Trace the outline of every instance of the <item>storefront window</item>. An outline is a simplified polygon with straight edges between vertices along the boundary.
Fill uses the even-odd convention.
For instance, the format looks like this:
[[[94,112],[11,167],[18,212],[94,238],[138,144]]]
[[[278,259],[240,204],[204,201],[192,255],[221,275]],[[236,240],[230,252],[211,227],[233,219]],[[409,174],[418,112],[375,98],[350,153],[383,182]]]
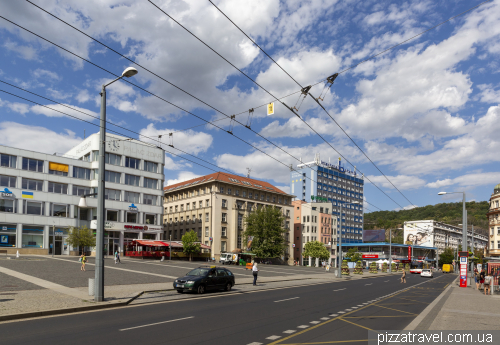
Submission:
[[[138,214],[135,212],[126,212],[126,222],[129,223],[137,223]]]
[[[22,236],[22,247],[43,248],[43,227],[32,226],[28,226],[24,227],[23,225]]]
[[[156,234],[143,234],[143,239],[148,240],[156,240]]]
[[[120,211],[114,210],[106,210],[106,220],[108,221],[112,221],[117,222],[118,220],[118,212]]]
[[[0,247],[15,247],[16,243],[16,225],[14,224],[0,224]]]

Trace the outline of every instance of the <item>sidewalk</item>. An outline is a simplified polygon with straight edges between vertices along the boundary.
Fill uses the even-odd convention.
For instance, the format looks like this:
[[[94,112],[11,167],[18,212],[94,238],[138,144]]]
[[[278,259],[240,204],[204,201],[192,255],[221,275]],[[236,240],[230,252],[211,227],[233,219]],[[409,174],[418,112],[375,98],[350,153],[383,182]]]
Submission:
[[[500,293],[496,290],[494,295],[484,295],[484,291],[480,291],[476,290],[475,286],[464,288],[459,287],[457,283],[458,277],[455,281],[447,287],[443,293],[416,318],[405,330],[417,330],[421,331],[428,330],[500,330]]]

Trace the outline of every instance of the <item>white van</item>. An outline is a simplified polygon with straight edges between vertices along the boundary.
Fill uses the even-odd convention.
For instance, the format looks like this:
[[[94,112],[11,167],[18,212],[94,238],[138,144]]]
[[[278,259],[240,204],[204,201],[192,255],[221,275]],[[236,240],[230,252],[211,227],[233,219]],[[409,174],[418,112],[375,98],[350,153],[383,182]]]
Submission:
[[[233,257],[234,255],[238,256],[236,254],[228,253],[223,253],[220,255],[220,259],[219,262],[224,265],[225,264],[232,264],[233,262]]]

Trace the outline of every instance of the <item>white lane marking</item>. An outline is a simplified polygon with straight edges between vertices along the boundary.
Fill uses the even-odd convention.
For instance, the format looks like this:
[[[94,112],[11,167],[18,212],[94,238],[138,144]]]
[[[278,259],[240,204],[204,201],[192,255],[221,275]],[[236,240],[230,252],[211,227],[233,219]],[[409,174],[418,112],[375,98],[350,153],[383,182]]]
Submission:
[[[344,309],[347,311],[352,311],[352,309]]]
[[[357,307],[362,307],[363,305],[362,303],[361,305],[357,305]]]
[[[339,291],[345,290],[347,288],[345,288],[341,289],[333,290],[334,292]]]
[[[339,315],[337,314],[330,314],[331,317],[336,317]]]
[[[388,281],[383,281],[385,282],[389,282],[391,280],[386,280]]]
[[[342,314],[346,312],[343,311],[339,311],[338,314]]]
[[[285,301],[292,300],[300,298],[301,297],[293,297],[295,298],[291,298],[275,301],[274,300],[275,303]]]
[[[358,309],[358,307],[350,307],[353,309]]]
[[[248,344],[246,345],[261,345],[264,343],[257,342],[253,342]]]
[[[368,284],[365,284],[365,286],[370,285],[372,285],[372,283]]]
[[[322,317],[324,318],[320,318],[320,320],[328,320],[331,318],[327,317]]]
[[[321,322],[319,321],[313,321],[309,323],[313,324],[317,324]]]
[[[268,337],[265,339],[274,340],[281,338],[281,336],[274,335],[269,337]]]
[[[120,331],[124,331],[134,329],[151,326],[161,324],[173,322],[182,320],[191,319],[195,317],[193,316],[189,317],[165,321],[149,324],[138,326],[122,329],[118,330]]]
[[[286,331],[285,331],[282,333],[291,334],[295,332],[297,331],[295,330],[288,330]]]
[[[310,327],[307,325],[300,325],[302,326],[298,326],[297,328],[301,328],[304,329]]]

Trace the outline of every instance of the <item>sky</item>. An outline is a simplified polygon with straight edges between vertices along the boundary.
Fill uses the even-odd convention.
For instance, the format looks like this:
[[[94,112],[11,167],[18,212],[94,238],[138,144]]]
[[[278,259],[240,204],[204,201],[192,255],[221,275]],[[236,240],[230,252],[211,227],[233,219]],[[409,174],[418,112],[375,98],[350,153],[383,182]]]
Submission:
[[[481,3],[477,1],[342,1],[212,0],[220,9],[278,63],[273,62],[208,1],[196,0],[147,1],[111,0],[66,1],[46,0],[18,1],[0,0],[0,144],[47,153],[63,153],[91,134],[99,132],[100,88],[130,66],[140,71],[135,77],[116,82],[107,88],[107,131],[159,145],[166,150],[165,185],[220,171],[246,176],[249,167],[251,177],[269,182],[289,193],[290,166],[313,160],[317,152],[324,161],[336,162],[340,154],[347,159],[365,179],[365,199],[371,204],[364,211],[405,209],[439,203],[460,201],[463,194],[437,195],[439,191],[466,192],[468,202],[489,200],[494,186],[500,182],[499,164],[500,96],[500,1],[491,1],[374,58],[349,69],[360,62]],[[317,98],[324,92],[321,102],[327,113],[309,96],[301,104],[300,89],[311,84],[310,94]],[[325,89],[325,78],[342,70],[333,85]],[[265,104],[275,101],[275,114],[267,116]],[[275,99],[276,96],[290,108],[296,105],[300,118]],[[252,107],[251,125],[246,129]],[[345,133],[362,149],[366,156],[353,143]],[[200,39],[194,38],[181,24]],[[232,114],[240,124],[230,120]],[[73,26],[63,23],[49,13]]]

